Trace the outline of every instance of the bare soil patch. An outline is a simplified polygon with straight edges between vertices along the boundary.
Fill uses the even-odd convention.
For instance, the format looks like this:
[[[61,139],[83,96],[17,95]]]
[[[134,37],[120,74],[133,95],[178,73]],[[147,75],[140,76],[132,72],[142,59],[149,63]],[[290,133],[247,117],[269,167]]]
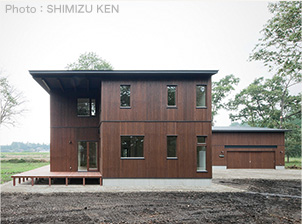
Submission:
[[[296,180],[288,181],[272,180],[268,181],[264,180],[215,180],[215,182],[223,181],[227,185],[247,190],[247,192],[227,193],[183,192],[147,192],[125,193],[63,193],[41,194],[15,193],[2,193],[1,212],[2,223],[301,223],[301,198],[293,196],[301,196],[301,180]],[[289,196],[266,196],[261,193],[283,194]]]

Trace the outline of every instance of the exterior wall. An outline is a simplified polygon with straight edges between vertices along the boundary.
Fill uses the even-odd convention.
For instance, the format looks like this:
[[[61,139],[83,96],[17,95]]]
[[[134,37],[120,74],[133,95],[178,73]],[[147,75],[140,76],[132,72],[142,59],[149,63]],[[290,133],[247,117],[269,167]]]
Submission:
[[[243,132],[232,133],[224,132],[226,133],[217,132],[213,132],[212,144],[212,160],[213,166],[227,166],[228,152],[233,151],[259,151],[257,152],[264,151],[268,152],[273,150],[275,158],[275,166],[284,166],[284,154],[285,150],[284,143],[284,132],[258,133],[241,133]],[[225,148],[225,145],[238,145],[261,146],[259,145],[266,146],[276,146],[276,148],[235,148],[231,149],[229,148]],[[220,157],[220,155],[224,155],[224,157]]]
[[[98,92],[90,92],[89,95],[86,91],[80,92],[52,92],[50,95],[50,117],[51,115],[50,124],[51,132],[50,143],[50,167],[51,171],[77,171],[77,142],[82,140],[89,141],[95,141],[99,142],[99,115],[92,117],[77,117],[77,97],[90,97],[99,99],[99,95]]]
[[[101,129],[100,133],[101,139],[101,172],[104,178],[208,178],[212,178],[211,147],[211,84],[209,79],[196,81],[190,80],[167,81],[163,80],[157,81],[148,80],[134,81],[130,80],[118,81],[102,81],[102,96]],[[120,135],[144,135],[144,159],[127,159],[121,158],[121,148]],[[207,136],[207,172],[197,172],[197,136]],[[196,98],[195,93],[197,84],[207,84],[207,108],[200,109],[196,109]],[[131,109],[126,109],[120,108],[120,98],[119,91],[120,85],[131,85]],[[167,159],[166,135],[177,135],[177,160]],[[177,109],[167,108],[167,85],[177,85]]]

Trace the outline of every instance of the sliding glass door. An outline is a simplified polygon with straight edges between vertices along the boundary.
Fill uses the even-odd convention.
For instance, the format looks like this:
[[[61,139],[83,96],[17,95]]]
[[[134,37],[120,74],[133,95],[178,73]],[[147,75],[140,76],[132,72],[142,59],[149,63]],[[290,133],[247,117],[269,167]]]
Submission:
[[[79,141],[78,144],[78,171],[96,171],[98,170],[97,159],[97,154],[98,156],[97,149],[97,142],[87,141]]]

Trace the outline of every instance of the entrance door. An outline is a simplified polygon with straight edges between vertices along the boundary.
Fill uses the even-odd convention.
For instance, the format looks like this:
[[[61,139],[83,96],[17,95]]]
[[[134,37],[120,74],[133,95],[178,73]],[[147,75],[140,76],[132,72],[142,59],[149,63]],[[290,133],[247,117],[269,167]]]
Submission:
[[[98,170],[97,161],[97,142],[87,141],[79,141],[78,144],[78,171],[96,171]]]

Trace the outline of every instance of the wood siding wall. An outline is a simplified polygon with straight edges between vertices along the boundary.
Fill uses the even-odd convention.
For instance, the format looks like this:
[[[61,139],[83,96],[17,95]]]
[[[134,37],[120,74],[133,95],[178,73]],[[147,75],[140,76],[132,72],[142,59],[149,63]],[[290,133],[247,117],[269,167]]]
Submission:
[[[192,80],[156,81],[152,80],[144,81],[102,81],[102,102],[101,125],[101,171],[104,178],[194,178],[212,178],[211,147],[211,84],[210,79],[202,80]],[[120,135],[144,135],[144,159],[121,159]],[[197,172],[197,148],[196,150],[197,138],[198,135],[207,136],[207,172]],[[196,109],[196,84],[202,84],[207,85],[207,108],[200,109]],[[120,108],[120,85],[131,85],[131,109],[126,109]],[[167,159],[167,135],[177,135],[177,160]],[[167,85],[177,85],[177,95],[176,108],[167,108]]]
[[[77,171],[77,142],[82,140],[89,141],[95,141],[99,142],[99,114],[94,117],[77,117],[77,98],[95,98],[97,103],[100,97],[98,91],[93,92],[82,91],[84,92],[52,92],[50,95],[50,124],[51,131],[50,146],[50,167],[51,171]],[[98,104],[96,108],[100,108]]]
[[[240,132],[234,133],[215,133],[214,131],[212,139],[212,162],[214,166],[227,166],[228,155],[228,151],[273,151],[275,155],[275,166],[284,166],[284,154],[285,150],[284,143],[284,133],[279,133],[274,132],[268,133],[244,133]],[[247,146],[245,145],[254,146],[277,146],[276,148],[272,147],[273,148],[256,148],[258,147],[252,148],[225,148],[225,145],[242,145]],[[219,155],[225,155],[222,159]]]

